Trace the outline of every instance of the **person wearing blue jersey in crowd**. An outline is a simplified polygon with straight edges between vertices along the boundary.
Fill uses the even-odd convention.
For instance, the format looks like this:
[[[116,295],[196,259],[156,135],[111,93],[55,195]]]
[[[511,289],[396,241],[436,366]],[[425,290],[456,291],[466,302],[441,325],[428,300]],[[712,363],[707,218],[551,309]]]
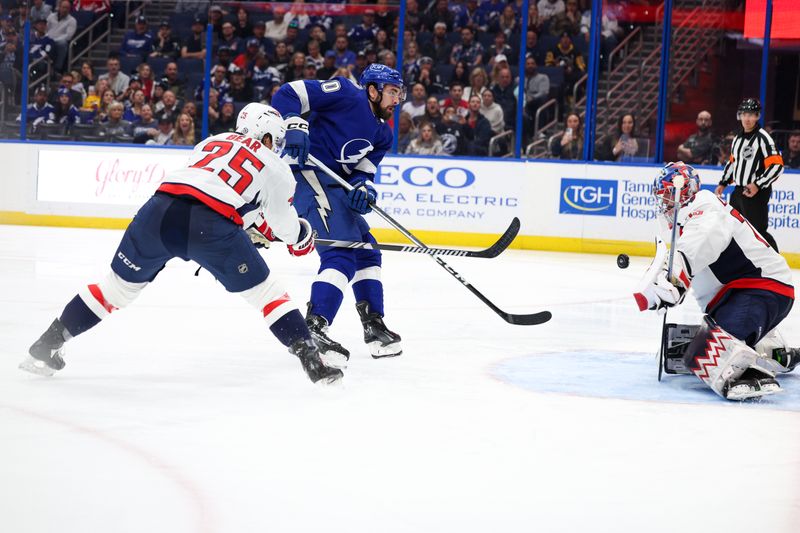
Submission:
[[[120,50],[120,55],[125,56],[139,57],[144,61],[154,49],[154,37],[149,31],[146,17],[141,15],[136,18],[134,29],[129,31],[124,35]]]
[[[285,153],[290,159],[297,183],[294,204],[301,216],[307,219],[321,238],[376,242],[364,217],[377,199],[372,180],[379,164],[393,143],[392,130],[386,122],[405,98],[405,89],[400,72],[381,64],[371,64],[362,74],[360,87],[342,76],[327,80],[297,80],[282,86],[273,97],[272,104],[288,120]],[[384,308],[380,251],[374,250],[336,248],[319,246],[321,263],[317,277],[312,286],[306,321],[328,364],[344,366],[349,358],[349,351],[328,337],[328,326],[332,324],[342,302],[345,289],[351,284],[364,330],[364,338],[374,359],[402,354],[399,335],[389,330],[383,322]],[[352,185],[353,189],[348,191],[307,160],[309,153]]]
[[[53,123],[55,119],[55,109],[47,100],[48,92],[46,86],[42,85],[36,89],[33,103],[28,105],[27,110],[27,122],[32,125],[34,129],[41,123]],[[16,118],[17,122],[21,121],[21,114]]]

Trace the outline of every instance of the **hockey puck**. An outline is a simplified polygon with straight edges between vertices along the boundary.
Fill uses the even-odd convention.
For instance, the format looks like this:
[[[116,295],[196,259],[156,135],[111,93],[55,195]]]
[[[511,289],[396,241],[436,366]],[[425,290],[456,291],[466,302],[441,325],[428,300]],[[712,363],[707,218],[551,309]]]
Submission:
[[[620,269],[624,269],[628,267],[629,265],[629,256],[625,254],[619,254],[617,257],[617,265]]]

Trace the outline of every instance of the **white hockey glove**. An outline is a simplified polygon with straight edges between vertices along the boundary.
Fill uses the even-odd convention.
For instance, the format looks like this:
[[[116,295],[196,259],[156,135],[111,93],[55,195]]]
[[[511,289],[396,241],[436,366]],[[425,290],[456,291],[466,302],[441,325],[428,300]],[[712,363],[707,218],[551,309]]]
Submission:
[[[641,310],[657,310],[660,314],[668,308],[679,304],[682,300],[682,292],[666,279],[666,272],[662,271],[657,277],[655,281],[646,287],[640,292],[634,295]]]
[[[314,238],[315,240],[315,232],[313,231],[309,222],[302,218],[298,218],[301,227],[298,242],[287,246],[287,249],[291,255],[300,257],[309,253],[315,249]]]

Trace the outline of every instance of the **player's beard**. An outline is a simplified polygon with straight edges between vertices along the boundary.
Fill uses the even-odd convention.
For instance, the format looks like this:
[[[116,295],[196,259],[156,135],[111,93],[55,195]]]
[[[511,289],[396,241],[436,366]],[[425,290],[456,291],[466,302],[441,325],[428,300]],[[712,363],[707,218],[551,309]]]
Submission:
[[[394,110],[394,106],[390,106],[389,108],[384,108],[380,106],[379,107],[379,116],[384,120],[388,120],[392,117]]]

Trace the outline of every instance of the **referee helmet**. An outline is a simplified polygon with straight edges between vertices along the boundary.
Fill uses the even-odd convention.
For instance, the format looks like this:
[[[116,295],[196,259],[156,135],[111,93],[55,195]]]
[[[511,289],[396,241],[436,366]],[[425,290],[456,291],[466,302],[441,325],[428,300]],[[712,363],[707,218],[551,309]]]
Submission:
[[[737,120],[740,120],[743,113],[751,113],[755,114],[760,117],[761,111],[761,104],[757,99],[753,98],[745,98],[739,105],[737,109]]]

